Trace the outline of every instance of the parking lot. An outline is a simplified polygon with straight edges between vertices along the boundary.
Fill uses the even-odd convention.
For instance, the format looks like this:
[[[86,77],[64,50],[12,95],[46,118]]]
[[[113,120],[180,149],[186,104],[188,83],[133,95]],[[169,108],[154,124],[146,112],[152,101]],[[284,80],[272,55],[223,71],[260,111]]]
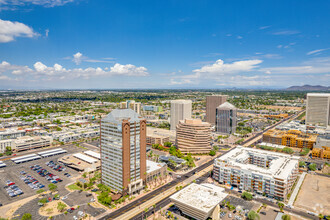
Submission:
[[[46,165],[46,162],[53,161],[57,163],[57,159],[64,156],[63,154],[54,156],[19,164],[16,164],[9,160],[6,161],[7,167],[2,168],[0,171],[0,203],[4,205],[11,203],[30,196],[35,195],[37,190],[40,189],[40,186],[44,185],[43,189],[48,190],[48,185],[52,182],[46,179],[46,176],[42,176],[35,171],[31,170],[30,166],[39,165],[50,173],[56,176],[62,180],[62,182],[57,182],[55,178],[55,180],[58,190],[60,195],[65,195],[69,191],[65,190],[65,186],[69,183],[73,182],[72,178],[76,177],[80,174],[78,172],[70,168],[66,167],[66,170],[60,172]],[[8,185],[7,181],[13,182],[19,188],[20,188],[23,193],[12,198],[4,187]],[[81,148],[74,147],[72,148],[67,148],[69,154],[83,151]],[[65,176],[64,173],[68,173],[72,176],[70,177]],[[28,181],[29,183],[24,182]]]
[[[70,220],[74,219],[74,216],[78,217],[82,217],[81,213],[87,213],[94,217],[106,211],[107,210],[105,210],[101,208],[95,208],[91,206],[86,203],[81,203],[79,199],[83,198],[84,197],[86,198],[85,194],[82,193],[79,197],[80,198],[76,198],[76,201],[79,201],[80,208],[79,206],[78,210],[76,205],[74,209],[74,210],[69,212],[66,214],[62,214],[55,216],[53,216],[53,219],[58,220]],[[39,210],[40,206],[39,207],[38,202],[39,198],[32,200],[29,202],[20,207],[14,214],[15,215],[17,219],[21,219],[22,215],[25,213],[29,213],[32,215],[32,219],[45,220],[49,219],[47,218],[49,217],[42,216],[39,214]],[[77,195],[72,193],[67,196],[69,199],[71,194],[71,196],[73,200]],[[64,200],[64,202],[68,205],[68,209],[72,207],[73,205],[68,204],[68,201]],[[46,198],[50,196],[45,196]],[[73,204],[77,205],[76,203]]]
[[[253,208],[254,204],[253,202],[244,200],[244,199],[232,196],[230,196],[230,195],[226,197],[225,200],[230,202],[230,204],[236,206],[234,207],[241,206],[242,209],[246,209],[251,210]]]

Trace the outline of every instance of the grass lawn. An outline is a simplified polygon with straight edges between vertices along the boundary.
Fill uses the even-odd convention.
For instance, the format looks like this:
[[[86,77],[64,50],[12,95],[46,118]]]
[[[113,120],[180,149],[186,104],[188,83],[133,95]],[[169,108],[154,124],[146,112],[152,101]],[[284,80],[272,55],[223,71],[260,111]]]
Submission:
[[[72,184],[67,187],[71,190],[80,190],[82,189],[75,184]]]

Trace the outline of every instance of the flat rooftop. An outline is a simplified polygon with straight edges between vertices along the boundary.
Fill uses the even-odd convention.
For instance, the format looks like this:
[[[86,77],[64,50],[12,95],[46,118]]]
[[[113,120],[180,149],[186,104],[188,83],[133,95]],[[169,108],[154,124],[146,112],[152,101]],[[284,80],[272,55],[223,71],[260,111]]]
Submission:
[[[223,192],[225,189],[221,187],[216,186],[212,184],[199,184],[193,183],[179,191],[170,197],[171,200],[175,202],[176,201],[192,207],[192,208],[205,212],[209,212],[224,199],[228,194]]]
[[[153,161],[147,160],[146,159],[147,173],[150,173],[159,169],[165,166],[167,164],[163,163],[158,163]]]
[[[274,178],[286,179],[291,172],[295,167],[301,157],[286,154],[263,150],[247,148],[241,146],[237,146],[237,147],[226,154],[216,159],[214,163],[220,163],[224,162],[226,165],[226,167],[231,167],[249,171],[269,177]],[[253,164],[245,163],[252,155],[254,156],[271,158],[268,169],[267,167],[261,167]]]

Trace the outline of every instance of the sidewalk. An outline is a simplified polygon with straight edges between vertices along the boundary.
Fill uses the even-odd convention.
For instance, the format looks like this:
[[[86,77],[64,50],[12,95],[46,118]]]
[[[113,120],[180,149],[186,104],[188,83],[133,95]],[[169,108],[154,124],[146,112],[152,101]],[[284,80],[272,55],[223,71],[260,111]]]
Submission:
[[[303,172],[298,181],[297,185],[296,185],[294,190],[288,202],[288,205],[293,206],[293,204],[298,193],[300,188],[307,173],[305,172]]]

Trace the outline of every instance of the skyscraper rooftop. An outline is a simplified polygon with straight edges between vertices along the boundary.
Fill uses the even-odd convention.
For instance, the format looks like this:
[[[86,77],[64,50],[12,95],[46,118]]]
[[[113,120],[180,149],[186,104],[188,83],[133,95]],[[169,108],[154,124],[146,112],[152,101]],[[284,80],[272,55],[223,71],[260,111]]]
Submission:
[[[115,109],[104,118],[101,120],[103,121],[115,123],[119,123],[123,120],[128,120],[130,123],[135,122],[139,122],[142,118],[140,115],[131,109]]]

